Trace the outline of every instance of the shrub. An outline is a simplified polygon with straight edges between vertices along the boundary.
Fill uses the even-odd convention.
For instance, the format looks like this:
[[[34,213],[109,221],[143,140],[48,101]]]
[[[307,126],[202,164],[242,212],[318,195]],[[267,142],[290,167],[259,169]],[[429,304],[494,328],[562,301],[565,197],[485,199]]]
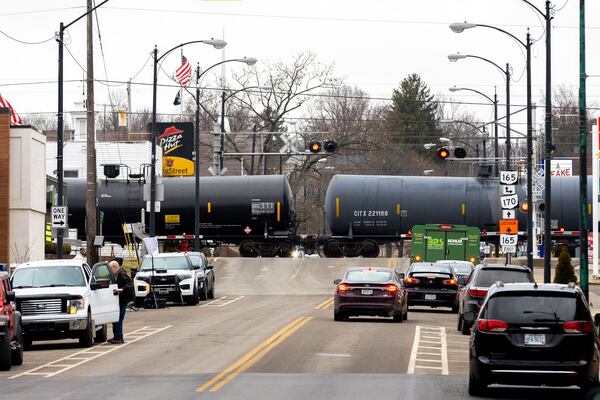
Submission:
[[[567,248],[563,246],[561,251],[556,269],[554,278],[553,282],[556,283],[567,284],[571,282],[577,282],[578,279],[575,273],[573,265],[571,263],[571,257]]]

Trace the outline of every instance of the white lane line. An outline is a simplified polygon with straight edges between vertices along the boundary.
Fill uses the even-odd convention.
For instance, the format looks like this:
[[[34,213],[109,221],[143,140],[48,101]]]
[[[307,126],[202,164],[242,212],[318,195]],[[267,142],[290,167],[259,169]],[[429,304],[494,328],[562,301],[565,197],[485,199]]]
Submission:
[[[440,332],[441,334],[442,347],[441,352],[442,371],[442,375],[449,375],[448,364],[447,344],[446,339],[446,328],[442,327]]]
[[[222,297],[214,300],[199,306],[197,307],[208,307],[206,306],[215,307],[224,307],[245,297],[245,296],[232,297],[224,296]]]
[[[32,369],[10,377],[7,379],[13,379],[28,375],[42,375],[46,378],[52,377],[102,356],[141,340],[147,337],[165,330],[173,326],[169,325],[161,328],[152,328],[144,327],[125,335],[125,338],[129,339],[130,335],[140,331],[144,331],[147,333],[144,336],[138,337],[128,340],[123,344],[117,345],[112,345],[108,343],[104,343],[86,350],[80,351],[53,361]],[[47,368],[54,368],[59,366],[61,362],[67,361],[67,362],[72,360],[79,360],[78,362],[68,365],[57,371],[47,372],[40,372],[40,370]],[[82,358],[76,356],[87,355],[91,353],[91,357]],[[97,351],[101,348],[106,350],[104,351]]]
[[[316,353],[312,355],[318,356],[329,357],[350,358],[353,357],[349,354],[341,353]]]
[[[443,369],[441,367],[427,366],[416,366],[416,368],[423,369],[432,369],[439,370]]]
[[[421,329],[420,325],[415,327],[414,340],[408,366],[407,374],[414,374],[415,371],[416,359],[419,346],[420,334]]]
[[[417,358],[416,361],[424,362],[428,362],[441,363],[441,361],[440,360],[430,359],[423,359]]]
[[[296,278],[296,277],[302,268],[302,264],[300,264],[293,274],[288,280],[289,281],[291,281]]]

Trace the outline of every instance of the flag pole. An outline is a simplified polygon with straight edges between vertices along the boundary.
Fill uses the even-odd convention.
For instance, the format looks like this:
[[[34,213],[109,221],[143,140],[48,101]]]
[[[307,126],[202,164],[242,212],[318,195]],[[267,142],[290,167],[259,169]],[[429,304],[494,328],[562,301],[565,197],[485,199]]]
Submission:
[[[180,117],[183,121],[184,103],[184,93],[183,86],[180,81]],[[183,48],[181,48],[181,60],[183,64],[184,55],[183,57]]]

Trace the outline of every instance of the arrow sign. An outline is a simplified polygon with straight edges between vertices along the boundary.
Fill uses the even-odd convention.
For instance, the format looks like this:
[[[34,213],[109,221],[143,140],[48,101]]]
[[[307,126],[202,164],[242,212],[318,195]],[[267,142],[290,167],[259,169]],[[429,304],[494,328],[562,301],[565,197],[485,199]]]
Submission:
[[[516,217],[516,212],[513,210],[502,210],[502,219],[505,220],[515,219]]]
[[[501,196],[510,195],[516,194],[516,185],[502,185],[500,186],[501,190]]]
[[[55,228],[63,228],[63,229],[67,227],[67,216],[68,214],[67,207],[63,206],[58,206],[60,207],[52,207],[51,213],[52,215],[52,227]]]
[[[517,234],[518,232],[518,220],[514,219],[510,219],[508,220],[500,220],[499,223],[500,233],[503,234]]]

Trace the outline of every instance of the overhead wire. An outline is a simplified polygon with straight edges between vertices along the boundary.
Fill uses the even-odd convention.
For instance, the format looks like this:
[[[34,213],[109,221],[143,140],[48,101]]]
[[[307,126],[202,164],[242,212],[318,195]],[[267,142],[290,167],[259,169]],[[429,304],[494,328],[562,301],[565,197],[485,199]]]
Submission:
[[[34,41],[32,42],[19,39],[16,38],[12,36],[1,30],[0,29],[0,34],[1,34],[10,39],[16,42],[27,45],[36,45],[46,43],[56,38],[55,34],[50,38],[39,41]]]

